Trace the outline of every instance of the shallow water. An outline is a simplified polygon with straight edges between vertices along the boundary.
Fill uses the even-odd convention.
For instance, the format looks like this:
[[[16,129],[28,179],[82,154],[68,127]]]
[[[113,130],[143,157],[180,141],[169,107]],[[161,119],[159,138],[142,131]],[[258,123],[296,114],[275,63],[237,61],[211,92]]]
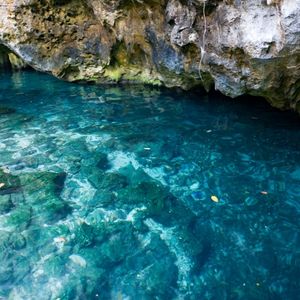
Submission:
[[[297,299],[300,292],[300,230],[300,123],[294,115],[273,110],[265,103],[252,100],[238,102],[215,95],[211,96],[141,87],[103,87],[69,84],[37,72],[0,74],[0,294],[0,299],[207,299]],[[216,195],[218,202],[210,200]]]

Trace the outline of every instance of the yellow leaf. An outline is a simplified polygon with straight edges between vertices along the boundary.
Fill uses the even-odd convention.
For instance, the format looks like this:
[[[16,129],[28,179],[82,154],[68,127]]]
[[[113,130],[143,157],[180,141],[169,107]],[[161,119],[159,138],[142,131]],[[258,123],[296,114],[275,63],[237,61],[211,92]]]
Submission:
[[[211,200],[217,203],[218,201],[219,203],[219,200],[217,196],[213,195],[211,196]]]
[[[5,183],[0,183],[0,188],[4,187],[5,185]]]

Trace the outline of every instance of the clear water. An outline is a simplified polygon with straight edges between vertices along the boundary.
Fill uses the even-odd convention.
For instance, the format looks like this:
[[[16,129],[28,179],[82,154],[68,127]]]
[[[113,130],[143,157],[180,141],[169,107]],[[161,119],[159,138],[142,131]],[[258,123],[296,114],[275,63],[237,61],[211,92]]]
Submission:
[[[300,196],[300,125],[297,116],[275,111],[261,101],[239,102],[215,96],[207,96],[142,87],[102,87],[70,84],[33,72],[0,75],[0,299],[248,299],[297,299],[300,293]],[[218,202],[211,201],[212,195],[218,198]]]

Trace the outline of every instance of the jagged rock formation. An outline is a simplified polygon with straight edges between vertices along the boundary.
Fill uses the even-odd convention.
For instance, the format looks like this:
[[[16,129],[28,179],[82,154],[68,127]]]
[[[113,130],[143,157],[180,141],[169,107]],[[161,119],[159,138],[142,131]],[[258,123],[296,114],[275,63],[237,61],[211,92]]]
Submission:
[[[98,83],[123,82],[139,82],[177,86],[187,89],[200,84],[208,90],[214,88],[231,97],[247,94],[265,97],[272,105],[282,109],[292,109],[300,112],[300,0],[131,0],[4,0],[0,6],[0,43],[6,46],[19,56],[24,62],[36,69],[51,73],[56,76],[71,81],[90,81]]]

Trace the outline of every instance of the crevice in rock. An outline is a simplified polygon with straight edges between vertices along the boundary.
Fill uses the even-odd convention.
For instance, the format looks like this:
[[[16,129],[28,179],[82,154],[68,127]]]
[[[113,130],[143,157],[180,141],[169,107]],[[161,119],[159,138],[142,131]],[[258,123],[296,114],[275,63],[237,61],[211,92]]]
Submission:
[[[8,49],[5,46],[1,45],[0,46],[0,70],[9,70],[11,69],[11,65],[9,59],[8,53],[9,53]]]
[[[22,58],[21,58],[7,47],[3,45],[0,44],[0,70],[6,70],[4,71],[11,70],[19,70],[27,68],[29,68],[29,66],[24,62]]]

